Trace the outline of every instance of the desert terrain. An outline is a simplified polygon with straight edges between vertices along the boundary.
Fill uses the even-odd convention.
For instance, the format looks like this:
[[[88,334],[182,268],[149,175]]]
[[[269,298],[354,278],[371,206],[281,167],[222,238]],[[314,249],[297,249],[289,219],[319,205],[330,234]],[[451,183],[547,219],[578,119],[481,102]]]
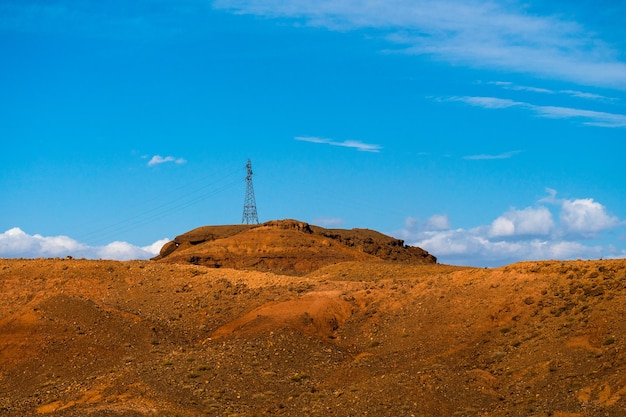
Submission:
[[[256,227],[197,229],[200,239],[181,239],[165,248],[157,260],[125,262],[69,259],[0,259],[0,416],[330,416],[528,416],[545,417],[626,416],[626,260],[530,261],[492,269],[440,265],[431,255],[379,234],[364,230],[330,232],[294,221]]]

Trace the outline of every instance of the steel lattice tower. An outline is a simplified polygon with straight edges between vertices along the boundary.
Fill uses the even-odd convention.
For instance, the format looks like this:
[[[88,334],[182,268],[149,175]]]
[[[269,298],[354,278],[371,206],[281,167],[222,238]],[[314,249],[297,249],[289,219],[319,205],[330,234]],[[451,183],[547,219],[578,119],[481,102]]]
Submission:
[[[251,162],[249,158],[246,165],[247,172],[246,181],[247,185],[242,219],[242,223],[247,224],[257,224],[259,223],[255,198],[252,179],[253,172]]]

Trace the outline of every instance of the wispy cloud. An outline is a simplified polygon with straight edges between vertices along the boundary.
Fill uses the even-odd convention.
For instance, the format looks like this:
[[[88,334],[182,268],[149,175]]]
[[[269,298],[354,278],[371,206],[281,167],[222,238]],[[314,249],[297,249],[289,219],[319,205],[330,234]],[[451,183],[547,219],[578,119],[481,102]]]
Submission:
[[[565,107],[536,105],[529,103],[493,97],[465,97],[451,97],[446,100],[461,102],[474,106],[489,109],[501,109],[515,107],[524,108],[533,112],[540,117],[555,119],[579,119],[585,125],[609,128],[622,128],[626,127],[626,115]]]
[[[438,60],[477,67],[531,74],[588,85],[607,86],[626,89],[626,63],[619,59],[619,51],[609,45],[591,31],[576,22],[557,16],[530,14],[521,2],[484,2],[461,0],[391,0],[384,2],[377,0],[301,0],[288,2],[280,0],[215,0],[214,7],[245,13],[277,18],[289,18],[315,26],[341,31],[372,29],[404,52],[410,54],[429,55]]]
[[[409,54],[427,55],[437,60],[479,68],[485,68],[531,74],[588,85],[626,89],[626,66],[619,49],[608,44],[597,33],[559,15],[545,15],[531,14],[522,0],[498,1],[447,0],[308,0],[215,0],[210,4],[215,8],[267,17],[292,19],[295,25],[306,24],[338,31],[372,30],[370,34],[388,40],[389,49]],[[94,36],[131,36],[194,33],[191,23],[199,23],[207,12],[208,3],[191,0],[169,0],[157,2],[145,0],[135,1],[132,8],[115,6],[109,3],[82,1],[68,3],[56,2],[11,0],[0,2],[0,29],[15,31],[58,32],[87,32]]]
[[[518,106],[522,106],[526,104],[526,103],[516,101],[509,99],[498,98],[494,97],[468,96],[461,97],[452,97],[445,99],[441,99],[438,101],[456,101],[465,103],[473,106],[485,108],[490,109],[501,109]]]
[[[0,257],[11,258],[65,257],[70,256],[77,258],[122,260],[139,259],[148,259],[157,255],[162,247],[170,239],[161,239],[147,246],[141,247],[125,242],[116,241],[103,246],[90,246],[66,236],[44,236],[37,234],[31,235],[16,227],[0,234]]]
[[[382,146],[374,144],[369,144],[354,140],[348,140],[340,142],[329,139],[316,137],[295,137],[294,140],[320,144],[325,144],[335,146],[351,148],[364,152],[371,152],[376,153],[382,151]]]
[[[565,90],[554,90],[541,87],[525,86],[506,81],[491,81],[486,83],[486,84],[498,86],[506,90],[521,91],[543,94],[552,94],[550,95],[560,94],[583,99],[591,100],[608,101],[610,102],[619,101],[619,99],[598,94],[593,93],[567,89]]]
[[[570,95],[570,96],[580,98],[592,100],[615,101],[619,101],[619,99],[613,97],[609,97],[593,93],[585,92],[574,90],[559,90],[560,93]]]
[[[472,155],[464,156],[463,159],[470,160],[494,160],[509,159],[518,154],[522,151],[510,151],[498,154],[484,154]]]
[[[534,111],[541,117],[557,119],[569,119],[574,118],[583,120],[583,124],[593,126],[612,128],[622,128],[626,127],[626,115],[571,108],[555,106],[544,106],[528,105],[530,109]]]
[[[626,256],[626,250],[618,249],[613,246],[592,245],[586,244],[587,240],[597,238],[604,233],[617,233],[624,230],[626,223],[608,212],[605,206],[591,198],[563,199],[556,198],[556,191],[548,189],[550,195],[523,209],[512,208],[496,218],[489,224],[466,229],[460,228],[453,229],[446,215],[435,215],[423,223],[412,217],[407,218],[404,228],[394,233],[408,243],[423,248],[438,257],[440,262],[460,265],[497,266],[524,260],[539,259],[613,258]],[[433,222],[442,227],[432,227]]]
[[[556,92],[549,89],[537,87],[527,86],[518,85],[511,82],[499,81],[493,81],[486,84],[495,85],[501,87],[505,89],[517,91],[525,91],[537,93],[549,94],[553,94]]]
[[[187,162],[186,159],[177,157],[169,156],[163,157],[159,155],[154,155],[149,161],[147,164],[149,166],[153,166],[162,164],[167,163],[184,164]]]

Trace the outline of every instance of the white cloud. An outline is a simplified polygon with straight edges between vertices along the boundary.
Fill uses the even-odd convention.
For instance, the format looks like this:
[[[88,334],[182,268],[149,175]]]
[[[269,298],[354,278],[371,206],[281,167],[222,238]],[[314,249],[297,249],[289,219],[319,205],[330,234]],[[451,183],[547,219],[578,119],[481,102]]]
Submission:
[[[423,248],[437,257],[439,262],[459,265],[496,266],[524,260],[539,259],[613,258],[626,257],[626,249],[616,247],[611,244],[587,244],[589,238],[598,238],[601,232],[617,232],[626,225],[616,217],[608,214],[606,208],[592,199],[557,199],[555,190],[547,189],[550,195],[538,201],[536,206],[519,209],[510,209],[495,219],[488,225],[483,225],[468,229],[450,229],[448,216],[436,215],[423,224],[415,217],[406,217],[404,228],[392,234],[405,240],[409,244]],[[432,227],[433,223],[448,227]],[[551,211],[550,206],[556,211],[558,216]]]
[[[161,164],[168,163],[183,164],[187,162],[184,158],[179,158],[171,156],[161,157],[163,156],[158,155],[154,155],[149,161],[147,165],[149,166],[153,166]]]
[[[446,214],[435,214],[430,217],[424,222],[417,217],[406,217],[404,223],[404,229],[400,230],[395,233],[398,237],[405,239],[412,239],[415,234],[421,231],[442,231],[449,230],[451,227],[450,220]]]
[[[151,244],[146,246],[141,247],[142,250],[151,254],[154,256],[158,255],[163,246],[171,240],[167,238],[163,238],[163,239],[158,240]]]
[[[165,243],[169,242],[169,239],[161,239],[150,245],[139,247],[126,242],[116,241],[102,247],[94,248],[97,255],[93,257],[95,258],[120,260],[143,259],[148,259],[157,255]]]
[[[576,22],[557,16],[542,16],[529,14],[523,4],[515,1],[504,2],[460,0],[390,0],[383,2],[375,0],[295,0],[287,2],[280,0],[215,0],[214,7],[245,13],[277,18],[288,18],[337,31],[372,29],[406,53],[428,55],[439,60],[476,67],[527,73],[590,85],[626,88],[626,64],[619,59],[619,51],[602,41],[599,37]]]
[[[477,255],[485,241],[474,232],[461,229],[441,231],[427,231],[420,235],[417,240],[409,244],[421,247],[427,250],[438,257],[449,255],[461,255],[468,256]]]
[[[615,227],[620,223],[617,217],[609,215],[603,205],[590,198],[586,199],[567,200],[563,201],[560,217],[561,224],[566,232],[573,233],[579,233],[585,235],[592,234]]]
[[[512,209],[502,215],[493,221],[491,225],[490,236],[498,237],[547,235],[552,231],[554,224],[551,212],[545,207],[530,207],[520,210]]]
[[[38,234],[32,235],[28,235],[19,228],[15,227],[0,235],[0,256],[9,257],[31,257],[46,256],[50,257],[63,256],[66,254],[74,253],[86,250],[86,247],[78,242],[66,236],[44,237]]]
[[[437,257],[439,262],[458,265],[483,266],[500,266],[525,260],[595,258],[617,256],[624,255],[625,251],[618,251],[613,248],[596,245],[591,246],[575,241],[531,238],[524,240],[506,240],[490,237],[486,233],[488,228],[481,227],[468,230],[462,229],[434,232],[422,232],[412,240],[407,240],[408,244],[421,247]]]
[[[16,227],[0,234],[0,257],[11,258],[40,258],[72,256],[76,258],[121,260],[140,259],[148,259],[157,255],[162,247],[170,239],[161,239],[148,246],[140,247],[124,242],[116,241],[104,246],[88,246],[66,236],[58,236],[46,237],[38,234],[32,235],[28,234]]]
[[[352,140],[348,140],[341,142],[335,141],[330,139],[315,137],[295,137],[294,139],[298,141],[311,142],[309,143],[325,144],[335,146],[351,148],[356,149],[363,152],[371,152],[376,153],[381,151],[382,146],[374,144],[368,144],[358,141]]]
[[[450,222],[448,216],[446,215],[435,214],[429,218],[426,222],[424,226],[425,230],[429,231],[446,230],[450,229]]]
[[[557,106],[541,106],[528,103],[493,97],[452,97],[446,100],[461,102],[477,107],[489,109],[501,109],[513,107],[521,107],[532,111],[540,117],[554,119],[581,119],[585,125],[609,128],[626,128],[626,115],[622,114],[611,113]]]

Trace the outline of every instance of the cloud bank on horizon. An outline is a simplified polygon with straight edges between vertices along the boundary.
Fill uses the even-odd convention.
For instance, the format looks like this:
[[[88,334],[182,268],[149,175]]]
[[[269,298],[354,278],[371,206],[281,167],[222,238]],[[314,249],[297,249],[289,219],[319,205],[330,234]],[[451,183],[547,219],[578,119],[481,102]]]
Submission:
[[[437,256],[439,262],[457,265],[486,266],[499,266],[523,260],[622,258],[626,257],[626,250],[616,248],[611,245],[605,246],[593,243],[595,239],[606,233],[621,234],[619,240],[626,240],[626,222],[611,214],[605,206],[591,198],[573,199],[557,199],[555,190],[547,189],[549,196],[541,199],[534,205],[522,209],[512,208],[495,219],[490,224],[467,229],[451,227],[451,223],[446,214],[437,214],[424,221],[410,217],[406,219],[404,228],[393,233],[408,244],[420,247]],[[553,215],[553,210],[557,211],[557,216]]]
[[[164,244],[170,241],[166,238],[159,240],[147,246],[139,247],[126,242],[116,241],[103,246],[90,246],[79,242],[67,236],[43,236],[38,234],[32,235],[26,233],[17,226],[0,234],[0,257],[7,258],[50,258],[71,256],[75,258],[119,260],[149,259],[157,255]]]
[[[619,239],[626,240],[626,222],[611,214],[605,206],[591,198],[563,199],[557,198],[555,190],[547,189],[549,195],[537,201],[534,205],[521,209],[511,208],[488,224],[467,229],[453,228],[451,220],[444,214],[436,214],[423,221],[410,217],[406,219],[404,227],[390,234],[405,240],[407,244],[420,247],[435,255],[440,263],[484,267],[496,267],[523,260],[625,258],[626,250],[616,248],[611,245],[593,244],[603,234],[620,234]],[[45,237],[37,234],[29,235],[16,226],[0,235],[0,257],[15,258],[66,257],[119,260],[148,259],[157,255],[162,247],[170,239],[161,239],[150,245],[141,247],[117,241],[104,246],[92,247],[65,236]],[[328,227],[340,227],[344,219],[328,219],[318,218],[316,224]]]

